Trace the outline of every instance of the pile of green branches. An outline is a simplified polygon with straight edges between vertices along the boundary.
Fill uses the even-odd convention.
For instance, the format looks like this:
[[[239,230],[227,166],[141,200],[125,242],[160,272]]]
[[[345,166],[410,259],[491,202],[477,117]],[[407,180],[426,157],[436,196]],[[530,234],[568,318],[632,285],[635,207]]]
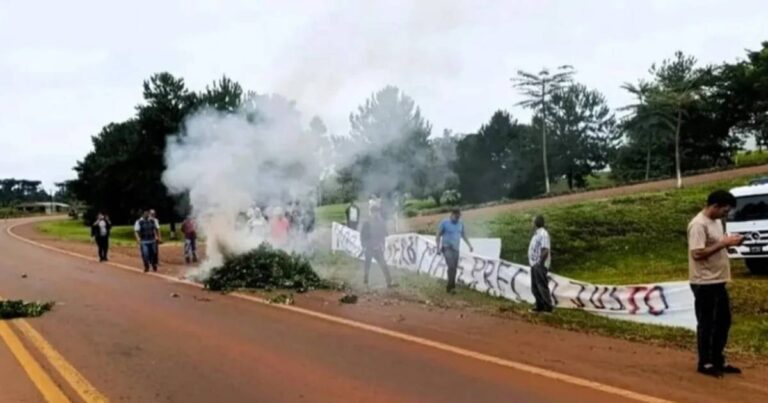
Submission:
[[[51,310],[54,305],[54,302],[26,302],[22,300],[4,300],[0,302],[0,319],[9,319],[31,317],[38,317]]]
[[[240,289],[260,289],[264,290],[283,289],[291,289],[300,293],[319,288],[327,288],[328,284],[317,275],[306,258],[297,254],[290,254],[284,251],[272,248],[268,244],[263,244],[257,248],[242,254],[225,253],[223,265],[212,269],[210,276],[203,282],[206,288],[216,291],[226,291]]]

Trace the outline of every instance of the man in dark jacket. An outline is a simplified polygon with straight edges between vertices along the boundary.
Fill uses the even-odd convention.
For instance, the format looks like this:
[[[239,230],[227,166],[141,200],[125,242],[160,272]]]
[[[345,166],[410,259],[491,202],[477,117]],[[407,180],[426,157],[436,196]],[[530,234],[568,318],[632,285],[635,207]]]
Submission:
[[[364,281],[366,286],[368,286],[370,268],[372,259],[376,260],[382,271],[388,288],[392,288],[393,284],[390,275],[384,256],[384,252],[387,233],[386,223],[381,214],[381,208],[374,205],[371,209],[371,214],[370,218],[363,226],[361,230],[361,243],[364,250]]]
[[[97,245],[98,249],[99,262],[108,261],[108,257],[109,239],[112,226],[108,216],[102,213],[99,213],[96,220],[92,225],[91,230],[91,237]]]
[[[151,218],[149,210],[144,210],[142,217],[134,223],[134,231],[136,239],[139,244],[144,268],[144,272],[148,272],[151,265],[154,272],[157,272],[157,250],[159,235],[157,224],[155,219]]]

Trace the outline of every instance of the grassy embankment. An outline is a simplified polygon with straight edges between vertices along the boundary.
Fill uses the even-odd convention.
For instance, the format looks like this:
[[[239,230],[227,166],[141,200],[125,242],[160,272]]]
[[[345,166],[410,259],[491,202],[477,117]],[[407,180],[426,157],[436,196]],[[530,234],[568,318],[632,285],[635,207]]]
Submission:
[[[603,284],[633,284],[687,279],[686,230],[687,222],[700,210],[707,194],[717,188],[728,188],[745,183],[749,178],[737,179],[674,191],[646,193],[612,199],[549,207],[488,217],[467,223],[470,232],[501,237],[503,246],[502,257],[512,262],[525,262],[532,216],[538,213],[545,214],[553,239],[554,270],[559,274],[588,282]],[[455,297],[446,296],[441,282],[422,276],[400,273],[401,288],[397,291],[402,297],[437,305],[470,307],[488,313],[513,316],[565,328],[690,349],[694,346],[694,332],[682,329],[612,320],[573,310],[559,310],[552,315],[538,316],[527,314],[527,306],[464,289]],[[768,358],[768,278],[749,275],[740,261],[733,264],[734,280],[730,287],[734,317],[729,347],[732,352]],[[317,268],[339,278],[359,277],[359,264],[339,255],[320,259],[316,264]]]

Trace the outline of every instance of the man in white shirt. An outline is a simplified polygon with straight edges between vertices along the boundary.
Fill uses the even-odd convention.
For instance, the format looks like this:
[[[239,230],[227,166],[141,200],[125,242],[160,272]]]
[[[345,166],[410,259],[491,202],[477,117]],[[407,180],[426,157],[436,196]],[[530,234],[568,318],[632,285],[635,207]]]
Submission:
[[[347,227],[352,229],[357,230],[360,219],[360,211],[356,203],[353,201],[351,201],[345,212],[346,218],[346,223]]]
[[[545,227],[545,221],[543,216],[539,215],[533,219],[534,231],[529,247],[528,254],[531,271],[531,289],[536,302],[532,312],[550,312],[554,309],[551,294],[548,286],[549,282],[548,274],[551,264],[551,246],[549,234]]]

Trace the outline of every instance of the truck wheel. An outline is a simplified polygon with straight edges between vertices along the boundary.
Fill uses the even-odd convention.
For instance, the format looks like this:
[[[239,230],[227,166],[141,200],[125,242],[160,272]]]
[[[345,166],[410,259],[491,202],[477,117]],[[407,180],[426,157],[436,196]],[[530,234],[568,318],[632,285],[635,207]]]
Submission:
[[[749,259],[745,259],[746,266],[751,273],[756,275],[763,274],[768,274],[768,258],[753,258]]]

